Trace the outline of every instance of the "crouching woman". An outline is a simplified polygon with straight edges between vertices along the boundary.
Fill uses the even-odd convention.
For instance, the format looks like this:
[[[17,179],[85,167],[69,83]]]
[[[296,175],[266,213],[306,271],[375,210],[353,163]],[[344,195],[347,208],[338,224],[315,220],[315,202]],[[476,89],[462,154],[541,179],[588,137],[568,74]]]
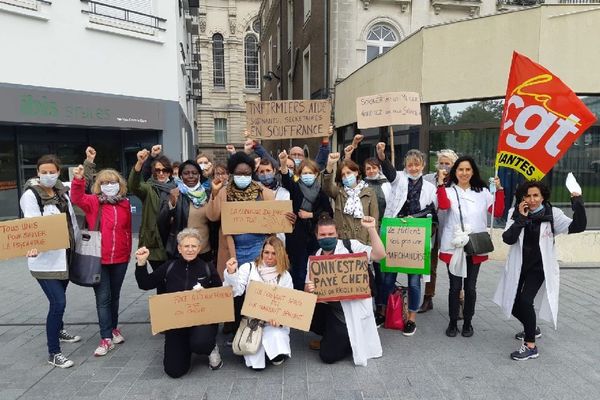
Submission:
[[[256,261],[242,264],[239,268],[236,258],[231,258],[226,264],[226,269],[224,273],[224,286],[231,286],[236,297],[244,294],[248,285],[252,281],[263,282],[267,284],[293,289],[293,282],[289,271],[289,260],[282,241],[275,236],[270,236],[265,240],[260,253]],[[290,341],[289,337],[290,327],[281,326],[275,321],[269,321],[269,325],[264,326],[261,345],[255,354],[244,356],[247,367],[255,369],[265,369],[265,354],[273,365],[281,365],[291,354]]]
[[[191,228],[185,228],[177,236],[179,258],[165,262],[152,272],[148,274],[147,261],[150,252],[145,246],[136,251],[137,267],[135,273],[136,280],[140,289],[145,290],[156,289],[158,285],[164,282],[165,292],[170,293],[189,290],[197,290],[222,286],[222,282],[214,266],[204,261],[198,257],[201,250],[202,241],[198,230]],[[165,332],[164,357],[163,361],[165,373],[173,378],[178,378],[186,374],[190,369],[192,353],[203,355],[208,355],[209,367],[213,370],[220,369],[223,364],[216,341],[218,324],[211,324],[177,329],[172,329]]]

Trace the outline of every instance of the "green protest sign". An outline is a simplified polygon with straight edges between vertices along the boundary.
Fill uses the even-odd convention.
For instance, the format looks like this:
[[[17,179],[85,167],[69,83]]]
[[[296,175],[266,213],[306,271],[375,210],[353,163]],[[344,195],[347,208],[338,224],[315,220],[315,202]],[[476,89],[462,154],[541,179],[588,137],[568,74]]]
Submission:
[[[381,227],[381,238],[384,244],[386,251],[386,258],[380,262],[381,271],[386,272],[399,272],[411,274],[419,274],[430,275],[431,248],[430,245],[431,238],[432,218],[384,218]]]

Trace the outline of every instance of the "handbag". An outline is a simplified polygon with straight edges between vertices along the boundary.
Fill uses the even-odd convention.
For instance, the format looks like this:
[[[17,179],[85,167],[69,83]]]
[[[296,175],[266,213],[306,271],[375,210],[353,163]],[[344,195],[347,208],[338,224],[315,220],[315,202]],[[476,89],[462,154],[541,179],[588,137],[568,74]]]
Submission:
[[[467,236],[469,236],[469,241],[464,247],[465,254],[469,256],[480,254],[485,254],[494,251],[494,246],[490,234],[486,231],[483,232],[471,233]],[[464,228],[462,212],[458,191],[457,191],[455,186],[454,189],[456,193],[458,203],[461,228],[464,233]]]
[[[237,355],[251,355],[256,354],[262,342],[263,329],[265,325],[265,322],[256,318],[251,318],[244,316],[241,321],[233,340],[232,347],[233,353]],[[255,264],[251,263],[251,272]],[[277,283],[279,283],[280,276],[278,276]]]
[[[75,284],[86,287],[92,287],[100,285],[102,263],[101,262],[101,234],[100,230],[101,208],[100,204],[94,230],[90,230],[85,228],[81,230],[81,234],[76,243],[75,252],[69,267],[69,280]]]
[[[405,317],[408,311],[404,309],[407,304],[407,297],[405,288],[401,287],[396,287],[396,289],[388,296],[384,326],[384,328],[388,329],[403,330],[405,323]]]
[[[233,353],[237,355],[252,355],[256,353],[260,347],[262,340],[264,321],[254,318],[243,317],[233,340],[232,347]]]

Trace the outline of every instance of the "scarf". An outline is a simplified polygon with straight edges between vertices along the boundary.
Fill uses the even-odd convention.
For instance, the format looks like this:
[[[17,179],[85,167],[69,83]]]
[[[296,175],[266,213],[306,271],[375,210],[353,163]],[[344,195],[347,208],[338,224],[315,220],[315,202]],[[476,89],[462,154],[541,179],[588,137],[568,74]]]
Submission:
[[[242,190],[236,187],[234,183],[230,182],[226,187],[227,201],[254,201],[261,197],[262,197],[262,190],[260,185],[253,180],[247,188]],[[230,179],[233,180],[232,176]]]
[[[98,196],[100,204],[116,204],[125,199],[122,195],[109,196],[106,195],[102,193],[98,195]]]
[[[464,232],[459,224],[455,230],[450,244],[455,247],[449,266],[449,272],[455,276],[465,278],[467,277],[467,266],[466,255],[464,251],[464,247],[469,241],[469,233],[471,233],[471,228],[466,224]]]
[[[199,181],[194,188],[190,188],[181,181],[177,182],[177,186],[180,192],[187,197],[192,204],[194,208],[199,208],[206,204],[207,200],[207,196],[206,192],[204,188]]]
[[[273,285],[278,285],[279,281],[279,274],[276,266],[270,267],[266,266],[263,262],[257,269],[258,272],[261,278],[266,284]]]
[[[407,198],[398,215],[398,217],[405,217],[410,215],[417,214],[421,210],[420,203],[420,195],[423,183],[423,178],[422,175],[419,179],[415,180],[408,178]]]
[[[168,195],[172,189],[178,187],[177,184],[174,179],[170,179],[166,182],[163,183],[156,180],[152,177],[150,178],[149,178],[147,182],[155,189],[160,193],[165,193]]]
[[[321,182],[318,176],[312,186],[308,187],[301,179],[298,182],[299,187],[303,195],[302,203],[300,209],[304,210],[308,212],[312,212],[314,208],[314,205],[317,199],[321,189]]]
[[[347,215],[351,215],[355,218],[362,219],[364,215],[364,212],[360,197],[360,192],[368,185],[362,180],[353,188],[349,188],[344,186],[344,190],[348,197],[344,207],[343,213]]]

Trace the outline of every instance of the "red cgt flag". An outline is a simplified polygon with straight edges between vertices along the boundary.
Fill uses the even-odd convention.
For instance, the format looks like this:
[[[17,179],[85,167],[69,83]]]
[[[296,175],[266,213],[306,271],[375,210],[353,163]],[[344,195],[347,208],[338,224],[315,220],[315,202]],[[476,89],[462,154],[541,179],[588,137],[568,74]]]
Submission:
[[[503,166],[517,170],[529,180],[539,180],[545,176],[584,131],[596,121],[595,116],[567,85],[545,68],[517,52],[513,52],[513,56],[507,88],[495,167]]]

